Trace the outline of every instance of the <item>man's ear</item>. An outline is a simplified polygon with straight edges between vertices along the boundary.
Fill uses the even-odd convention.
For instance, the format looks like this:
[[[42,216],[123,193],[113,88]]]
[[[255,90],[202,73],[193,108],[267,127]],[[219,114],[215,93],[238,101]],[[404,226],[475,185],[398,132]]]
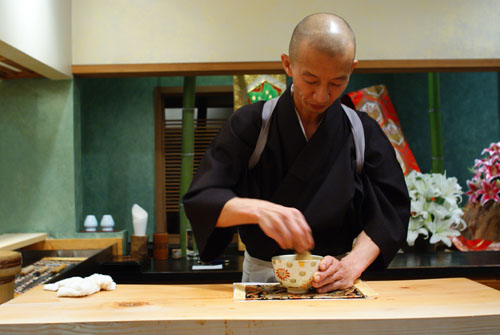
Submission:
[[[289,56],[285,54],[282,54],[281,57],[282,65],[285,72],[289,77],[293,77],[292,74],[291,65],[291,61]]]
[[[351,75],[354,69],[358,63],[358,60],[356,59],[354,59],[351,70]]]

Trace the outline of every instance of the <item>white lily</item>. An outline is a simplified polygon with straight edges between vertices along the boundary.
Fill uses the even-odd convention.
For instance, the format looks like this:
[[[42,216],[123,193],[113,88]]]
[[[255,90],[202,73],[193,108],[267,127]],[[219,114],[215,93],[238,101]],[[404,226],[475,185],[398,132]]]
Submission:
[[[409,246],[413,246],[415,241],[418,237],[418,235],[422,234],[426,238],[428,238],[428,233],[427,229],[424,228],[424,220],[420,218],[421,219],[416,219],[410,218],[410,220],[409,227],[407,237],[407,242]]]
[[[444,221],[435,220],[428,224],[428,228],[431,234],[432,234],[429,243],[434,244],[440,241],[444,243],[449,247],[451,247],[451,241],[450,236],[459,236],[460,232],[452,228]]]
[[[433,244],[441,241],[449,247],[451,246],[450,236],[456,236],[461,235],[459,231],[466,228],[465,222],[462,218],[463,212],[458,206],[458,201],[461,201],[462,190],[455,177],[448,177],[442,174],[424,174],[413,171],[406,178],[409,193],[411,200],[411,217],[409,223],[407,239],[408,245],[413,246],[419,235],[423,235],[425,239],[430,237],[429,243]]]

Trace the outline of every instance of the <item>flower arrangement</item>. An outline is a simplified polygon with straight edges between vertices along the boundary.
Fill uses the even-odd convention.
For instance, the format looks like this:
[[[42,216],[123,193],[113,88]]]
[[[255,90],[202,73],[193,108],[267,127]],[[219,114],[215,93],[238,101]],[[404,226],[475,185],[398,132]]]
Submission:
[[[474,174],[473,179],[466,182],[470,190],[465,193],[469,196],[469,203],[479,203],[483,207],[488,201],[492,200],[496,202],[500,202],[499,194],[500,190],[500,142],[497,143],[493,143],[487,148],[482,151],[483,158],[475,160],[474,168],[472,171]]]
[[[441,241],[450,248],[452,243],[450,237],[459,236],[461,230],[466,229],[466,222],[462,219],[463,213],[462,209],[458,207],[458,202],[461,201],[462,189],[455,177],[451,177],[447,178],[446,175],[436,173],[428,174],[412,171],[406,178],[407,185],[411,200],[411,214],[408,231],[407,240],[408,245],[412,247],[420,234],[426,239],[430,237],[429,243],[434,244]]]

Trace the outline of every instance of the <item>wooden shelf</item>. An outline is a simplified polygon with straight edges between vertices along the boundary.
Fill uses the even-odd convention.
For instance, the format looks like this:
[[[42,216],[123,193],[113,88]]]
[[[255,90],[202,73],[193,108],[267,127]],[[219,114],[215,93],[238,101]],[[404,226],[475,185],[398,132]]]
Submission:
[[[14,250],[28,246],[45,240],[47,233],[7,233],[0,235],[0,250]]]
[[[269,73],[282,73],[281,62],[233,62],[217,63],[172,63],[150,64],[120,64],[98,65],[73,65],[72,70],[74,75],[80,77],[118,77],[141,76],[164,76],[205,75],[223,75]]]
[[[73,74],[78,77],[123,77],[146,76],[173,76],[196,75],[224,75],[270,73],[270,74],[283,73],[281,62],[236,62],[202,63],[170,63],[148,64],[112,64],[90,65],[73,65],[72,70]],[[409,72],[448,72],[455,71],[459,72],[482,71],[500,71],[500,59],[435,59],[431,60],[360,60],[354,72],[359,73],[386,73]]]
[[[55,239],[41,240],[40,242],[32,244],[26,247],[25,250],[73,250],[96,249],[104,249],[110,246],[112,247],[113,256],[121,256],[123,253],[123,242],[121,237],[104,237],[102,238],[83,238],[61,239]]]
[[[452,72],[495,71],[500,71],[500,59],[431,59],[427,60],[360,60],[354,72],[357,73],[382,73],[411,72]]]

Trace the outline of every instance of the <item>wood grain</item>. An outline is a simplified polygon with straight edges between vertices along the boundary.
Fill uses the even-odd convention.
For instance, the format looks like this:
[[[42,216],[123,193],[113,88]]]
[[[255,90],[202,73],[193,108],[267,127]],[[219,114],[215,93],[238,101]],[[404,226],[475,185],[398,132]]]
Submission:
[[[159,76],[214,75],[225,75],[261,73],[284,73],[280,62],[214,62],[212,63],[170,63],[148,64],[109,64],[87,65],[72,65],[72,71],[75,76],[84,77],[113,77],[136,76]]]
[[[267,61],[265,62],[224,62],[202,63],[169,63],[147,64],[120,64],[72,65],[72,71],[75,76],[84,77],[114,77],[137,76],[173,76],[196,75],[222,75],[255,74],[265,73],[272,74],[284,73],[281,62],[277,61]],[[360,60],[354,71],[356,73],[386,73],[409,72],[437,72],[460,71],[500,71],[500,58],[498,59],[419,59],[397,60]]]
[[[407,60],[360,60],[354,71],[356,73],[386,73],[409,72],[460,72],[483,71],[500,71],[500,59],[409,59]]]
[[[42,241],[46,239],[46,233],[9,233],[5,234],[0,234],[0,250],[15,250]]]
[[[54,292],[44,291],[40,286],[0,306],[0,333],[13,334],[35,332],[39,333],[150,334],[164,333],[173,334],[199,333],[204,334],[251,334],[276,332],[290,334],[329,334],[333,331],[343,334],[355,333],[412,334],[422,333],[437,334],[477,334],[494,333],[500,329],[500,292],[463,278],[367,282],[380,295],[375,299],[334,300],[260,301],[235,302],[232,298],[232,284],[198,285],[118,285],[116,291],[103,291],[88,297],[80,298],[57,298]]]
[[[148,237],[147,235],[141,236],[132,234],[130,238],[130,255],[134,257],[141,257],[147,255],[148,251]]]

